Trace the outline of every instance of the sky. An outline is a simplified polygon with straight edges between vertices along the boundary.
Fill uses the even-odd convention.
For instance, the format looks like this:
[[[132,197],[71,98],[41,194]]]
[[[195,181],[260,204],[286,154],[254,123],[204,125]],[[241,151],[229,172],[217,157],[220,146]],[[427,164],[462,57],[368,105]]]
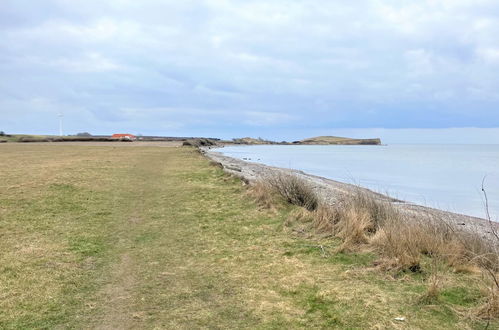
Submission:
[[[317,135],[344,135],[358,137],[381,137],[390,142],[499,142],[499,0],[366,0],[350,1],[328,0],[140,0],[0,0],[0,130],[13,133],[59,134],[59,113],[64,114],[64,134],[87,132],[94,134],[133,133],[142,135],[233,137],[251,136],[282,140],[294,140]]]

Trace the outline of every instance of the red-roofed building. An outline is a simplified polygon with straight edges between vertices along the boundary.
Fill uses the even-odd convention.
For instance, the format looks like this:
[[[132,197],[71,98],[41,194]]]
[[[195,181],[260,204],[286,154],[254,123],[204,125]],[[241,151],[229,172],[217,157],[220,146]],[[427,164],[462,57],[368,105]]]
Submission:
[[[137,137],[135,135],[129,134],[113,134],[112,137],[112,139],[122,140],[126,140],[131,141],[137,140]]]

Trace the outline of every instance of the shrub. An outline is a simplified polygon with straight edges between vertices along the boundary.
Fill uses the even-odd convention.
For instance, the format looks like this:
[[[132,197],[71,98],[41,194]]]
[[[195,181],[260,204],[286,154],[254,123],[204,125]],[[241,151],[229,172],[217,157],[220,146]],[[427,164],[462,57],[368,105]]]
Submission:
[[[192,146],[196,147],[207,146],[212,146],[216,145],[216,142],[210,139],[200,138],[198,139],[189,139],[183,142],[182,146]]]
[[[267,183],[272,189],[278,193],[288,202],[295,205],[303,207],[310,211],[314,210],[318,207],[319,201],[317,195],[306,181],[294,175],[280,173],[278,174],[267,178]]]

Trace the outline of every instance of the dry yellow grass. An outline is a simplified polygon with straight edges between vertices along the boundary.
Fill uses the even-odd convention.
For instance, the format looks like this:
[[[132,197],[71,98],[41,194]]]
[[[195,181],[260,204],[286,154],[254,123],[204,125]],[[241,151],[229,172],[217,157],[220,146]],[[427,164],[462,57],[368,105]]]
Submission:
[[[476,314],[480,317],[486,320],[496,320],[499,316],[499,291],[496,286],[491,286],[488,290],[487,294],[487,298],[484,304],[478,308]]]
[[[268,209],[275,211],[276,209],[275,207],[278,203],[277,199],[279,198],[278,194],[271,191],[271,187],[266,183],[262,182],[257,182],[251,186],[248,190],[248,195],[254,199],[261,208]]]

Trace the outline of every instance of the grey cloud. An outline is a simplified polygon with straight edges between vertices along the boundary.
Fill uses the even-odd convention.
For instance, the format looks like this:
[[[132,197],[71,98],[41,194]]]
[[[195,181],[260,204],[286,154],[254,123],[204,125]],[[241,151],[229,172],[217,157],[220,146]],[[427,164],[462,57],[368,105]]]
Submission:
[[[71,119],[80,121],[74,127],[86,126],[97,131],[112,130],[114,124],[145,133],[161,134],[165,128],[179,133],[200,131],[225,134],[235,127],[251,132],[256,127],[273,127],[280,129],[307,127],[403,127],[498,126],[499,79],[495,73],[499,66],[499,3],[490,0],[386,1],[365,0],[354,2],[313,0],[291,1],[170,1],[148,0],[77,1],[55,0],[39,2],[6,0],[0,4],[0,37],[4,41],[0,46],[0,120],[5,126],[1,130],[20,129],[28,117],[41,123],[24,129],[40,130],[50,114],[65,109],[69,128]],[[172,114],[169,109],[197,109]],[[32,100],[47,100],[42,105]]]

